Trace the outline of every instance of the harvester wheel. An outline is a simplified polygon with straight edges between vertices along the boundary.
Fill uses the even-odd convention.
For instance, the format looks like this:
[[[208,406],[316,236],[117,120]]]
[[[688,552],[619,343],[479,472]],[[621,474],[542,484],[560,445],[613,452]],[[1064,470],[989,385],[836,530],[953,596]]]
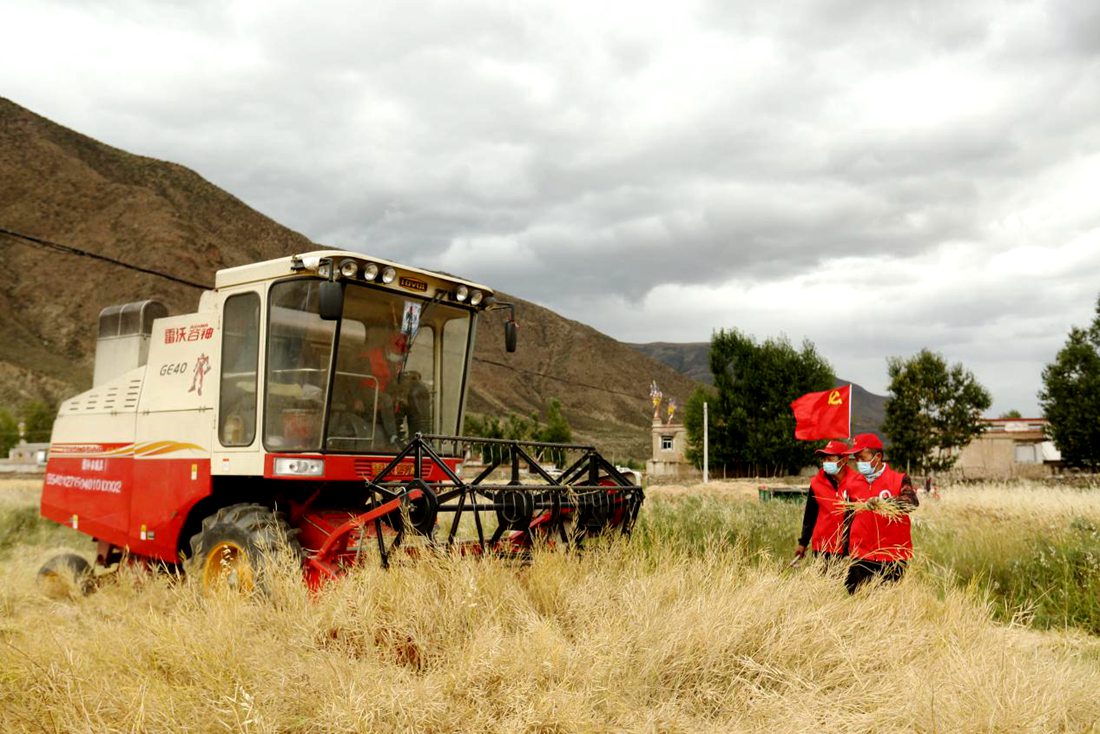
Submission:
[[[55,598],[87,595],[94,587],[94,583],[92,567],[86,559],[74,553],[66,553],[55,556],[40,568],[37,574],[37,583],[42,592],[48,596]]]
[[[284,515],[260,504],[237,504],[223,508],[203,520],[202,529],[191,538],[192,557],[187,571],[203,585],[204,590],[229,589],[244,594],[266,590],[266,576],[279,552],[289,551],[294,558],[300,560],[304,554],[296,538],[298,531],[291,528]]]

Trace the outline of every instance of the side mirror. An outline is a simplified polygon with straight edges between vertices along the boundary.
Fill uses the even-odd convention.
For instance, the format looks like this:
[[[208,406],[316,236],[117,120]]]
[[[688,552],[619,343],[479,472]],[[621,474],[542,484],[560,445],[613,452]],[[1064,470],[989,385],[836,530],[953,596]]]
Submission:
[[[513,318],[504,322],[505,342],[505,348],[508,353],[512,353],[516,351],[517,345],[517,325]]]
[[[321,319],[330,321],[339,319],[342,315],[343,297],[343,284],[328,280],[320,282],[319,299],[319,314]]]

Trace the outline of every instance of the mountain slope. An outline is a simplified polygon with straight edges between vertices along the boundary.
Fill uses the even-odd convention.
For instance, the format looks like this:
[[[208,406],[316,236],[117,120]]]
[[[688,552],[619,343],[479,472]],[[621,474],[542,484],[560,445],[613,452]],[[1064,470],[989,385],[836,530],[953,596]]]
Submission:
[[[642,344],[629,344],[630,347],[679,371],[697,382],[713,385],[713,378],[709,364],[710,344],[705,342],[681,343],[654,342]],[[852,434],[868,432],[881,433],[881,426],[885,418],[885,407],[888,397],[875,394],[853,383],[852,418]],[[837,378],[836,386],[849,384],[849,381]]]
[[[311,247],[308,239],[269,220],[182,166],[126,153],[61,127],[0,97],[0,227],[59,242],[194,281],[212,283],[215,269],[280,256]],[[162,299],[174,314],[193,309],[199,290],[92,259],[49,251],[4,236],[0,241],[6,267],[0,273],[0,311],[13,326],[0,350],[0,399],[7,404],[33,397],[52,399],[90,384],[95,321],[103,306],[148,298]]]
[[[217,269],[318,248],[309,239],[276,223],[183,166],[127,153],[65,128],[0,97],[0,227],[49,240],[210,285]],[[592,329],[514,297],[521,326],[519,353],[505,355],[500,315],[489,315],[483,320],[470,379],[471,412],[529,414],[543,409],[551,397],[558,397],[579,441],[594,441],[617,457],[646,458],[650,449],[648,383],[655,378],[669,394],[685,399],[695,383],[671,369]],[[0,347],[0,406],[14,407],[30,399],[59,400],[90,386],[97,316],[104,306],[154,297],[166,303],[173,314],[194,310],[200,290],[90,258],[58,253],[0,235],[5,267],[0,273],[0,315],[10,327]]]
[[[663,342],[652,342],[643,344],[628,343],[630,347],[669,366],[696,381],[704,384],[713,385],[713,378],[709,364],[710,342],[675,343]]]

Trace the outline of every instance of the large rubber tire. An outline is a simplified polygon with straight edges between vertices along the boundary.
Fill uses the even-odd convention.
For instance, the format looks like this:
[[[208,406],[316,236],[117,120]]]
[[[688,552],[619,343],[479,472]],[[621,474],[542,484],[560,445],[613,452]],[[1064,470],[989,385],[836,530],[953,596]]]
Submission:
[[[88,595],[94,587],[94,581],[92,567],[86,559],[74,553],[66,553],[55,556],[40,568],[37,574],[37,583],[43,593],[53,598],[57,598]]]
[[[188,574],[194,577],[207,593],[224,588],[243,594],[269,591],[268,578],[277,555],[286,552],[299,562],[304,554],[296,538],[298,531],[290,527],[284,515],[260,504],[238,504],[228,506],[205,518],[200,531],[191,538],[192,557],[188,564]]]

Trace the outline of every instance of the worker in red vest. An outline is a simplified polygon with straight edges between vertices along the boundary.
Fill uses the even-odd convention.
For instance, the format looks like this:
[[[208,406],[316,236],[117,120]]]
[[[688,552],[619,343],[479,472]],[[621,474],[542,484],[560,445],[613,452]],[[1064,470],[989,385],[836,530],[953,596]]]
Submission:
[[[362,353],[371,376],[362,381],[363,393],[369,402],[377,401],[377,411],[382,430],[383,441],[392,448],[408,437],[400,435],[404,421],[408,421],[408,434],[431,432],[431,409],[429,392],[420,380],[420,374],[406,371],[405,367],[411,341],[407,334],[397,331],[388,336],[383,343]],[[367,404],[361,398],[356,404],[356,409],[362,412]]]
[[[804,513],[802,531],[795,552],[795,559],[803,559],[809,547],[815,557],[823,557],[828,563],[846,556],[846,536],[844,524],[845,512],[843,487],[849,473],[848,460],[849,446],[841,441],[829,441],[827,445],[816,452],[821,458],[821,467],[811,480]]]
[[[866,433],[855,436],[850,454],[856,471],[850,472],[844,487],[850,506],[855,505],[849,531],[849,552],[851,563],[846,580],[847,592],[854,593],[862,584],[876,578],[893,583],[901,578],[913,553],[909,513],[920,504],[907,474],[893,470],[883,461],[883,441],[874,434]]]

